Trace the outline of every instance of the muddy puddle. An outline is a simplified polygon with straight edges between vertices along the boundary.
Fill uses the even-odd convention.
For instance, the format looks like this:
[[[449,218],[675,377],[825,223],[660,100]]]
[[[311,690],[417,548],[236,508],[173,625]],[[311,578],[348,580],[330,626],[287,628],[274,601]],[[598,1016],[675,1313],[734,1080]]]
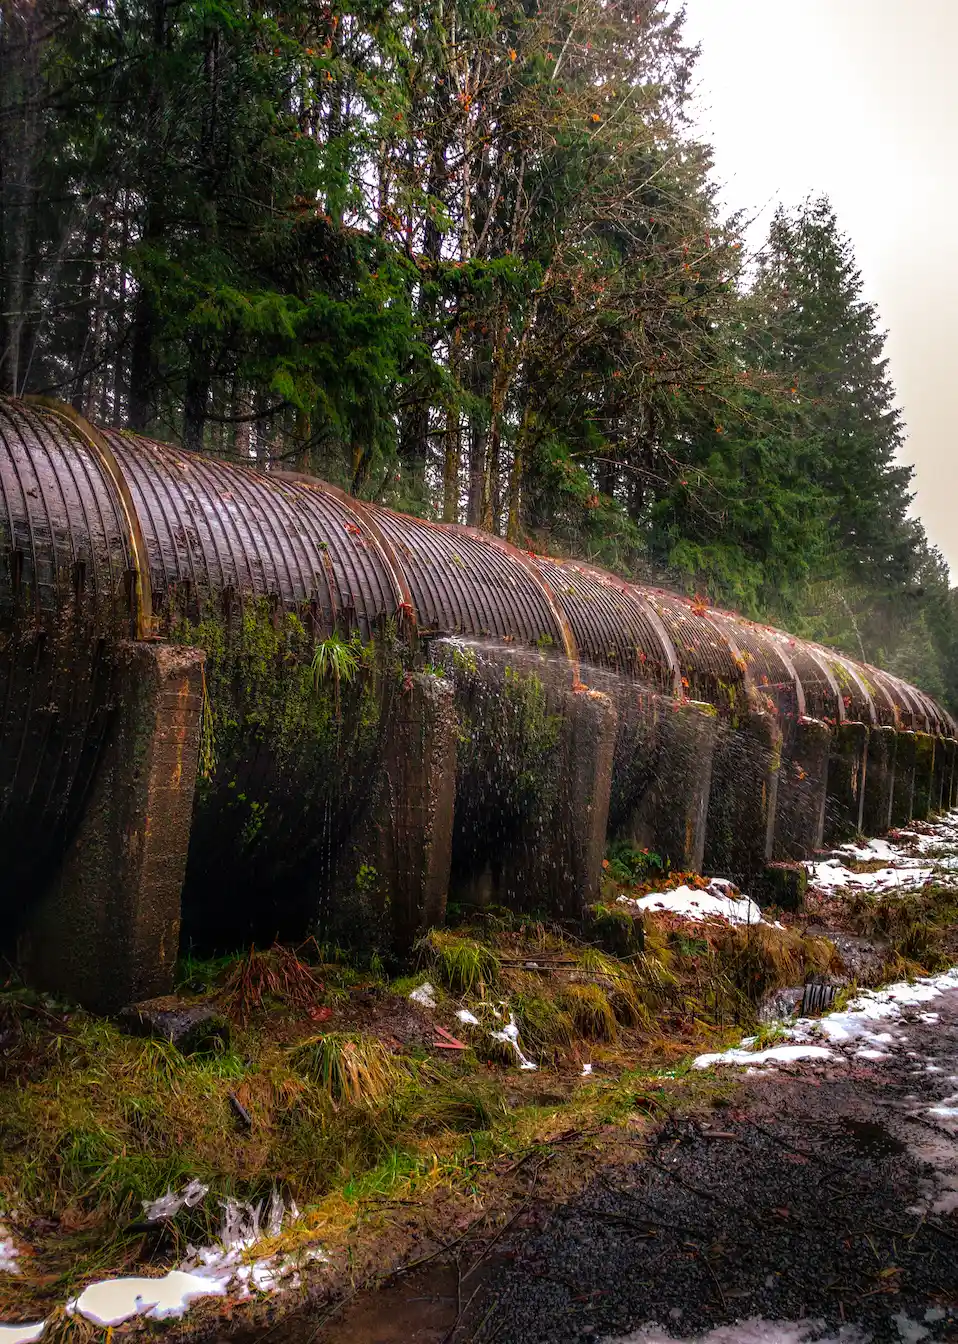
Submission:
[[[851,1140],[856,1150],[864,1156],[878,1158],[904,1153],[907,1146],[888,1131],[882,1123],[860,1120],[844,1117],[841,1123],[842,1130]]]
[[[472,1336],[488,1308],[488,1288],[510,1257],[500,1254],[488,1256],[473,1265],[437,1261],[404,1275],[376,1291],[363,1291],[333,1310],[308,1310],[285,1318],[265,1332],[246,1338],[242,1344],[268,1339],[268,1344],[460,1344]],[[235,1335],[230,1337],[230,1344],[240,1344]]]

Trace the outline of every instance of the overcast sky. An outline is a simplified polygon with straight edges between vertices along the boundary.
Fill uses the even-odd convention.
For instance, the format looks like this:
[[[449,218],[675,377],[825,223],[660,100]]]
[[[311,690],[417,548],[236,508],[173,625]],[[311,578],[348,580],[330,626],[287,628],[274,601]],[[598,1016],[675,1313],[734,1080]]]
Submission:
[[[888,354],[909,434],[903,458],[916,466],[914,508],[951,565],[953,582],[958,581],[958,455],[955,451],[958,357],[958,0],[686,0],[688,37],[703,47],[697,75],[702,130],[715,147],[716,167],[728,206],[762,210],[766,223],[776,203],[795,204],[814,191],[829,194],[844,230],[853,240],[869,300],[875,301],[888,334]]]

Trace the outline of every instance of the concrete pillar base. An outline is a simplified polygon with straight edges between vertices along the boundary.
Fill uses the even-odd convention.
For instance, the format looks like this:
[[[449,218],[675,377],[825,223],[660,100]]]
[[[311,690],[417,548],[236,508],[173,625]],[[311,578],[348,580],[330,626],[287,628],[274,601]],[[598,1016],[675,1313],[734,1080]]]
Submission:
[[[606,847],[617,717],[611,698],[603,692],[588,690],[569,693],[567,705],[570,728],[567,734],[566,787],[560,788],[555,815],[556,834],[564,851],[556,855],[551,867],[552,910],[558,915],[570,918],[580,918],[584,910],[598,899]]]
[[[912,802],[912,818],[918,820],[927,820],[932,809],[932,798],[935,770],[935,738],[930,734],[918,731],[915,735],[915,754],[914,787]]]
[[[773,853],[776,860],[793,860],[802,859],[821,847],[823,838],[831,731],[827,725],[817,720],[802,717],[796,724],[793,739],[783,760],[779,775]]]
[[[655,777],[639,808],[623,829],[625,837],[636,844],[645,846],[667,859],[674,871],[701,871],[704,859],[707,820],[714,754],[718,731],[717,711],[713,706],[696,702],[676,703],[663,711],[659,735],[660,743]]]
[[[429,674],[408,675],[392,716],[373,795],[365,818],[352,841],[344,867],[337,909],[344,924],[330,931],[338,938],[359,943],[385,943],[401,955],[408,952],[422,932],[444,921],[451,863],[456,781],[457,729],[453,686],[448,680]]]
[[[894,791],[896,755],[898,734],[892,726],[871,727],[869,733],[862,819],[862,829],[865,834],[871,836],[883,835],[890,828]]]
[[[949,746],[950,771],[947,781],[947,800],[946,805],[949,810],[954,809],[958,803],[958,740],[952,738],[947,739]]]
[[[896,753],[891,818],[892,827],[901,827],[907,825],[912,815],[917,739],[917,735],[910,731],[898,731],[896,735]]]
[[[556,784],[546,807],[494,855],[480,880],[494,902],[516,910],[540,910],[557,919],[580,919],[586,907],[598,901],[606,842],[617,719],[609,696],[596,690],[560,691],[553,687],[550,692],[551,707],[562,725],[555,766]]]
[[[808,884],[808,877],[805,867],[800,863],[776,862],[766,866],[752,882],[752,895],[762,907],[774,906],[784,911],[800,911],[803,907]]]
[[[538,911],[560,918],[577,918],[598,898],[606,841],[617,725],[616,708],[607,694],[581,685],[571,687],[567,662],[540,653],[439,639],[432,644],[432,659],[440,658],[454,687],[463,743],[452,862],[454,899],[471,905],[499,904],[515,910]]]
[[[99,1012],[113,1012],[128,1004],[171,992],[178,950],[181,895],[189,842],[203,707],[203,651],[191,648],[141,642],[120,645],[116,716],[111,739],[85,813],[54,882],[29,919],[21,937],[20,958],[26,977],[40,988]]]
[[[782,737],[776,716],[752,710],[737,729],[723,728],[716,743],[706,833],[704,866],[708,872],[730,878],[747,889],[749,881],[771,860],[781,758]]]
[[[869,730],[864,723],[842,723],[836,727],[832,736],[829,759],[827,793],[823,838],[825,845],[830,846],[847,840],[861,831],[864,799]]]
[[[937,814],[948,810],[950,806],[951,781],[954,765],[955,744],[953,739],[938,737],[936,739],[931,810]]]

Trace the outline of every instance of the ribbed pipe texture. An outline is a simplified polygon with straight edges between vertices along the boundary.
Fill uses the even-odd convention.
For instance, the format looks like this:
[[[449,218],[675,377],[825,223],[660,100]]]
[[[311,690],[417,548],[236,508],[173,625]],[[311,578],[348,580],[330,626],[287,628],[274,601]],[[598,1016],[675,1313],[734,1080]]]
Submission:
[[[0,401],[0,855],[11,855],[43,844],[78,812],[94,770],[110,709],[114,643],[146,633],[162,639],[180,619],[224,618],[254,596],[300,615],[318,639],[337,629],[367,638],[387,620],[410,638],[450,634],[549,649],[571,662],[573,679],[588,682],[590,665],[619,674],[665,694],[709,702],[726,716],[750,707],[777,712],[786,726],[804,716],[831,722],[856,721],[955,736],[955,722],[931,697],[900,679],[820,646],[672,593],[637,585],[580,562],[529,555],[471,529],[416,519],[356,501],[318,480],[219,461],[123,432],[95,430],[63,407]]]

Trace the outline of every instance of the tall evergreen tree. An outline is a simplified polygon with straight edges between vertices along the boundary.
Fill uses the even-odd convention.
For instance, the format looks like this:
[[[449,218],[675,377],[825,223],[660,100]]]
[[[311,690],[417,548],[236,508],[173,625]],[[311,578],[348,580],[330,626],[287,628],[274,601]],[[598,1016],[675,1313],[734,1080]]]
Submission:
[[[823,444],[820,473],[809,484],[822,489],[831,501],[830,538],[838,571],[851,582],[890,588],[908,579],[914,538],[907,520],[911,469],[896,460],[905,435],[874,306],[866,301],[850,240],[841,232],[829,201],[823,197],[808,201],[792,215],[780,208],[773,221],[755,289],[763,300],[764,328],[756,332],[763,368],[790,380],[810,433],[818,434]]]

